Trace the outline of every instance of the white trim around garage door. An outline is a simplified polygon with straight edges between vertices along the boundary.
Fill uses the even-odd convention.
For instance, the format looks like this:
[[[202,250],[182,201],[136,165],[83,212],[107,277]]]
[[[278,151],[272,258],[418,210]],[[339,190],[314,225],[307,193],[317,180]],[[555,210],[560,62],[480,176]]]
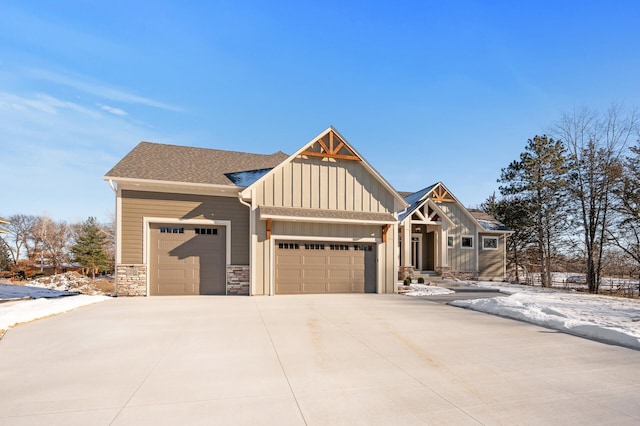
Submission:
[[[153,217],[143,217],[143,259],[147,268],[146,281],[146,293],[147,297],[150,295],[149,280],[150,275],[148,270],[150,263],[149,255],[150,235],[149,229],[151,223],[194,225],[204,225],[225,226],[226,244],[225,248],[226,254],[225,265],[231,265],[231,221],[227,220],[192,219],[188,219]],[[226,270],[225,272],[225,289],[226,287]]]
[[[371,243],[376,243],[376,287],[377,293],[380,293],[381,288],[380,277],[380,261],[379,263],[380,253],[381,239],[373,237],[360,238],[338,237],[323,237],[311,236],[289,235],[276,235],[272,234],[270,239],[269,248],[269,296],[275,296],[275,246],[276,240],[303,241],[342,242],[348,242],[352,243],[356,242]]]

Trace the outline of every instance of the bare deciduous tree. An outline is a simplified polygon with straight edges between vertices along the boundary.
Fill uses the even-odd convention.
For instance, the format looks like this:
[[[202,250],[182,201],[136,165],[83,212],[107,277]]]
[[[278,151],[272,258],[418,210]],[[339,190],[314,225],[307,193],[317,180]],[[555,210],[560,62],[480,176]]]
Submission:
[[[63,221],[57,222],[50,219],[46,216],[40,217],[37,225],[35,228],[39,238],[42,242],[42,253],[41,257],[47,259],[51,264],[54,273],[57,273],[59,266],[69,261],[69,248],[71,237],[69,226]]]
[[[631,156],[627,157],[624,163],[624,173],[621,184],[617,189],[616,196],[616,201],[613,208],[616,213],[615,226],[608,230],[608,234],[611,242],[620,249],[636,263],[636,268],[640,268],[640,140],[638,140],[635,146],[630,147]]]
[[[4,226],[9,232],[1,236],[10,253],[11,259],[14,265],[25,255],[28,258],[33,255],[34,249],[32,242],[33,232],[34,226],[37,222],[38,218],[32,215],[17,214],[8,218],[9,224]]]
[[[612,105],[605,114],[585,107],[563,115],[554,125],[552,131],[556,137],[563,141],[568,150],[569,184],[572,217],[582,230],[582,240],[586,263],[586,276],[589,292],[598,293],[602,266],[602,258],[609,228],[611,224],[611,207],[615,186],[620,180],[622,173],[621,156],[626,145],[637,130],[639,116],[635,110],[628,112],[620,105]]]

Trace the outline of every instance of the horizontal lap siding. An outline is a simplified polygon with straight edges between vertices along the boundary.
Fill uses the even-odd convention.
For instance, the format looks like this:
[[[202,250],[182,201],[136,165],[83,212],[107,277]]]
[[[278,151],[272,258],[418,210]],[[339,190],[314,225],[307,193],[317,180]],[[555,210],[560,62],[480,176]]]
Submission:
[[[504,276],[503,264],[504,256],[504,238],[500,235],[480,234],[479,238],[480,240],[479,244],[480,249],[479,254],[479,276],[486,277],[503,278]],[[488,250],[482,248],[482,236],[490,236],[498,238],[498,250]]]
[[[454,227],[449,227],[448,236],[454,237],[454,247],[448,248],[448,259],[451,270],[468,272],[475,271],[476,267],[476,255],[480,242],[476,236],[476,226],[474,221],[455,203],[446,203],[437,203],[439,208],[441,208],[454,223]],[[469,235],[474,237],[474,245],[473,249],[465,249],[461,248],[461,235]]]
[[[123,190],[121,199],[122,217],[121,235],[122,240],[121,247],[122,263],[130,263],[137,264],[144,263],[143,256],[143,217],[153,217],[173,219],[203,219],[226,220],[231,221],[232,225],[231,246],[231,264],[249,264],[249,208],[240,204],[236,197],[222,197]]]

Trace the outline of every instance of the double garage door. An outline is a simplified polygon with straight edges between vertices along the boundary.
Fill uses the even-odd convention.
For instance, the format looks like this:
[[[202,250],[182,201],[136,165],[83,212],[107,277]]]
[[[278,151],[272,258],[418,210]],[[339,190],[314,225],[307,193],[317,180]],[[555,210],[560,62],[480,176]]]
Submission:
[[[150,295],[214,295],[226,293],[226,226],[189,226],[169,224],[150,224],[150,258],[149,273]]]
[[[283,241],[275,243],[275,294],[298,294],[345,293],[376,293],[376,253],[375,244],[369,243],[311,242],[291,241]]]

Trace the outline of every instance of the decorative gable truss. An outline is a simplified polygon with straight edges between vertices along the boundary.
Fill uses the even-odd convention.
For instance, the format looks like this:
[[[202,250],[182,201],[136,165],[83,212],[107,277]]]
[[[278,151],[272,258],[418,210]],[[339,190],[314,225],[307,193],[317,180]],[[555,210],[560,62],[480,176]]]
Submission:
[[[431,199],[438,202],[455,202],[455,200],[442,183],[438,183],[431,191]]]
[[[363,160],[350,148],[349,148],[338,134],[332,130],[331,130],[309,145],[306,150],[301,152],[300,155],[313,156],[325,158],[340,159],[346,160],[361,161]]]
[[[440,217],[437,211],[427,202],[414,211],[411,218],[413,223],[418,223],[431,224],[440,223],[441,221]]]

